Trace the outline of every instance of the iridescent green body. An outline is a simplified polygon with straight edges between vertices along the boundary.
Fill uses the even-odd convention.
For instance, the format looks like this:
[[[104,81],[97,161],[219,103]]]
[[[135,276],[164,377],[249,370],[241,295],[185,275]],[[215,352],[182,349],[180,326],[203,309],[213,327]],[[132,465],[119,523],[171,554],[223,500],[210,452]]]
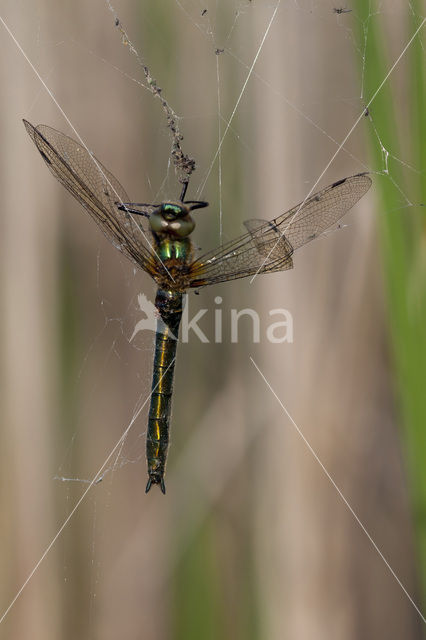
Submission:
[[[161,490],[165,493],[164,475],[168,448],[175,361],[178,335],[182,312],[182,293],[158,289],[155,303],[161,317],[157,322],[152,388],[146,444],[146,452],[149,476],[146,491],[150,490],[151,484],[160,484]]]
[[[158,288],[155,303],[158,314],[153,371],[153,377],[146,446],[146,452],[149,477],[146,488],[147,493],[153,484],[159,484],[163,493],[165,493],[164,475],[168,449],[175,362],[180,323],[182,315],[183,292],[169,289]],[[156,253],[175,282],[179,282],[180,276],[192,259],[192,243],[187,236],[193,231],[194,224],[189,214],[189,209],[180,203],[165,203],[150,216],[150,224],[154,239]]]

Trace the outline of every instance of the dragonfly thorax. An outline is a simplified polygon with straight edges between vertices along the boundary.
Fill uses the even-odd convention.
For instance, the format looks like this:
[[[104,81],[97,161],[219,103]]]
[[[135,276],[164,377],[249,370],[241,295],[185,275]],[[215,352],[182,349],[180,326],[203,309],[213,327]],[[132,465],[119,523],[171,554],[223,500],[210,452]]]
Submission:
[[[183,238],[191,234],[195,226],[195,223],[190,214],[190,208],[183,203],[173,202],[164,202],[150,215],[149,221],[151,229],[154,233],[163,233],[177,237]]]

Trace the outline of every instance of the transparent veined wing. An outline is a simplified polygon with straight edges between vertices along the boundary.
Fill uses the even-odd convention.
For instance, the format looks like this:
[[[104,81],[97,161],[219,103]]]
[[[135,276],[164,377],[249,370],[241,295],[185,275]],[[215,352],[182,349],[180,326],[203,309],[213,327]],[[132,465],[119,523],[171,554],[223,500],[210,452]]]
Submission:
[[[119,181],[81,144],[47,125],[39,125],[35,127],[24,119],[26,129],[51,172],[82,205],[90,214],[113,245],[138,266],[153,276],[161,267],[150,248],[150,233],[144,224],[145,218],[141,216],[136,216],[118,208],[123,203],[130,201]]]
[[[190,287],[195,288],[257,274],[285,270],[293,267],[292,257],[293,251],[314,239],[334,224],[349,211],[368,190],[373,182],[367,174],[362,173],[337,181],[271,221],[250,220],[245,223],[248,229],[247,233],[200,257],[192,264],[190,270],[191,278]]]

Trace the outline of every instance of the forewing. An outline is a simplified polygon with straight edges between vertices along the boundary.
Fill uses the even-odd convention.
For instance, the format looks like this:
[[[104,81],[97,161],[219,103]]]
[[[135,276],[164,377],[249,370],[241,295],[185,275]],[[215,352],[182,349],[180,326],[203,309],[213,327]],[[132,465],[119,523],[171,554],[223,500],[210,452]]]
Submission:
[[[188,286],[196,288],[219,282],[265,273],[289,269],[293,267],[292,256],[293,251],[317,237],[341,218],[367,192],[371,185],[371,178],[365,174],[357,174],[334,183],[280,216],[270,221],[249,220],[245,223],[249,232],[213,251],[208,252],[196,260],[190,267],[191,281]]]
[[[45,125],[34,126],[24,119],[25,127],[51,172],[82,205],[90,214],[113,245],[137,265],[152,275],[157,271],[156,260],[149,249],[150,243],[149,231],[143,227],[144,218],[118,209],[119,204],[130,200],[118,181],[84,146],[56,130]]]
[[[316,238],[327,229],[338,222],[360,199],[368,190],[372,183],[371,178],[364,173],[345,178],[332,184],[280,216],[271,221],[290,242],[294,250]]]

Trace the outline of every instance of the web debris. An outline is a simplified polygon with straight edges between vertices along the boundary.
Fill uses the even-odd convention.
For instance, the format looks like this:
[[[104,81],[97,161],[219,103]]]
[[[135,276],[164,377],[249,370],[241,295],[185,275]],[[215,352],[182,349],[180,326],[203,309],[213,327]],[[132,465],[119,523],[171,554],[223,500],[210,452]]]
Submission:
[[[333,12],[336,14],[340,15],[342,14],[351,13],[352,11],[352,9],[342,8],[333,8]]]
[[[136,58],[142,69],[147,83],[147,87],[156,99],[160,101],[166,117],[167,125],[172,135],[172,148],[171,155],[181,183],[188,182],[189,178],[194,171],[196,166],[194,159],[183,151],[182,146],[183,136],[179,128],[178,117],[166,99],[162,94],[162,89],[152,75],[148,66],[131,41],[114,8],[109,0],[105,0],[110,11],[113,13],[115,26],[120,31],[123,45],[128,46],[130,51]]]

